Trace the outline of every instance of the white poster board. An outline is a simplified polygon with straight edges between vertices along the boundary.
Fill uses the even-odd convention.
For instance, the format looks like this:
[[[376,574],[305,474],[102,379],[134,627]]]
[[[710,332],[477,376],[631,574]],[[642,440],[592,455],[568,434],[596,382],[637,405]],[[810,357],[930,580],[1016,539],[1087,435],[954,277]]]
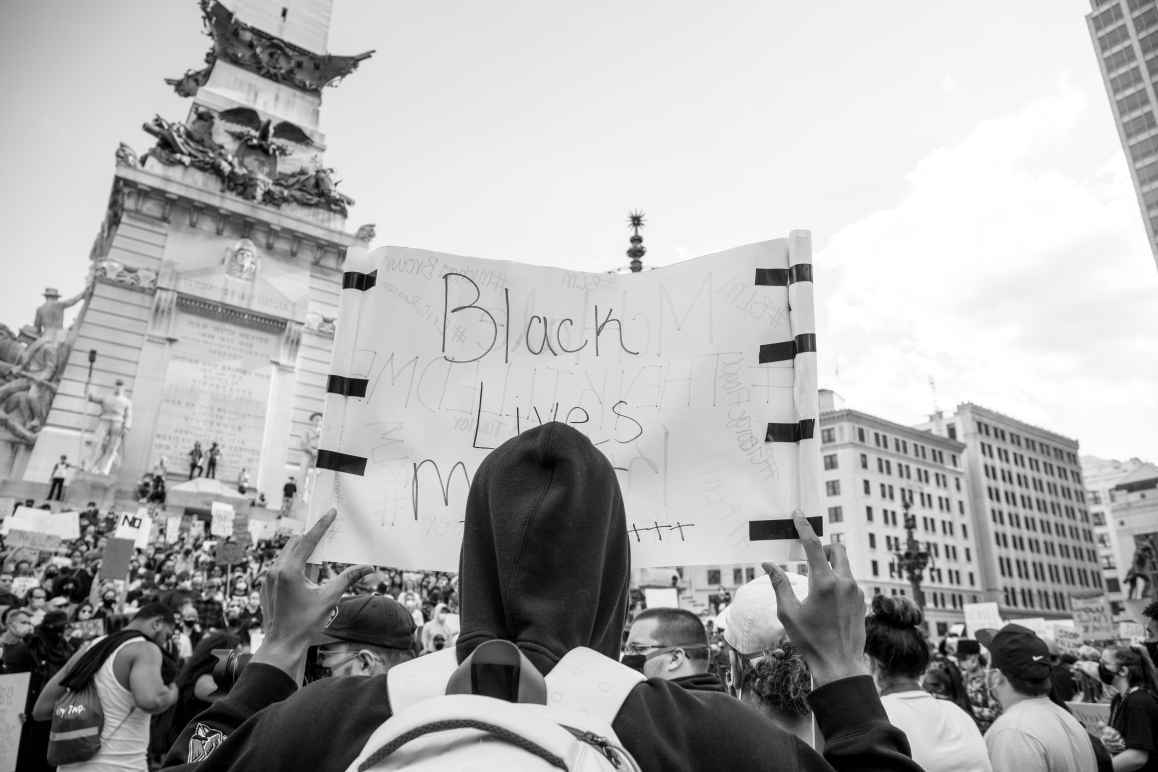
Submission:
[[[1043,617],[1031,617],[1029,618],[1021,618],[1008,620],[1026,628],[1034,632],[1040,638],[1051,637],[1046,621]]]
[[[971,638],[975,638],[978,630],[985,629],[999,630],[1004,624],[996,602],[984,602],[982,603],[964,604],[963,611],[967,633]]]
[[[170,515],[166,518],[165,535],[165,539],[168,544],[174,544],[178,542],[180,538],[180,532],[182,520],[182,515]]]
[[[1118,630],[1113,621],[1110,603],[1103,594],[1090,597],[1071,596],[1071,607],[1076,628],[1087,642],[1110,640],[1116,638]]]
[[[138,511],[137,515],[124,513],[120,515],[114,537],[133,540],[135,549],[147,549],[152,527],[152,518]]]
[[[664,588],[644,587],[642,590],[645,600],[647,608],[680,608],[677,588]]]
[[[233,534],[235,513],[233,506],[227,503],[219,502],[212,502],[211,509],[211,513],[210,534],[214,536],[227,537]]]
[[[0,675],[0,772],[15,772],[20,739],[22,731],[22,724],[20,717],[25,711],[30,674],[26,672]]]
[[[636,274],[595,274],[392,247],[348,254],[310,517],[311,523],[335,504],[343,513],[312,558],[452,570],[458,567],[465,502],[471,479],[490,450],[530,428],[555,419],[585,433],[615,467],[623,496],[635,567],[720,563],[791,562],[792,512],[805,512],[823,530],[820,484],[818,406],[810,235],[796,230],[786,239],[754,244]]]
[[[0,526],[0,535],[6,535],[13,530],[52,535],[64,540],[73,540],[79,538],[79,512],[66,512],[56,513],[46,510],[19,505],[12,516],[4,519]]]

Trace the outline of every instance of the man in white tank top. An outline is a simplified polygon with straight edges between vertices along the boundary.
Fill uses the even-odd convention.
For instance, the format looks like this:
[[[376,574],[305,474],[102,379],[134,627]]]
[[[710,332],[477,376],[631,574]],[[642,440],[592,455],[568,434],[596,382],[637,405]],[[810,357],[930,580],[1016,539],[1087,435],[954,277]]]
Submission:
[[[176,702],[178,691],[175,685],[166,685],[162,677],[162,656],[160,648],[174,633],[174,612],[162,603],[152,603],[142,607],[125,628],[142,633],[146,638],[134,637],[121,644],[109,654],[93,678],[105,714],[100,750],[93,758],[81,763],[61,765],[58,769],[63,772],[148,772],[147,751],[149,740],[151,715],[163,712]],[[88,649],[81,649],[46,685],[34,707],[33,716],[39,720],[50,720],[54,704],[66,691],[59,683]],[[98,645],[104,638],[97,638],[92,645]]]

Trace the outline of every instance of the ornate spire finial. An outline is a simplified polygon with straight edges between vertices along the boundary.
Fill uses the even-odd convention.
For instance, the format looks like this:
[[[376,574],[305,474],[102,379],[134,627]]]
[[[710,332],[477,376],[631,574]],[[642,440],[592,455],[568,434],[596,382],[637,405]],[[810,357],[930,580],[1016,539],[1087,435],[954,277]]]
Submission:
[[[646,249],[643,245],[643,238],[640,234],[640,230],[644,225],[644,213],[640,211],[632,211],[629,216],[629,225],[633,230],[633,234],[630,238],[631,247],[625,253],[630,259],[630,271],[636,274],[642,270],[642,259],[646,253]]]

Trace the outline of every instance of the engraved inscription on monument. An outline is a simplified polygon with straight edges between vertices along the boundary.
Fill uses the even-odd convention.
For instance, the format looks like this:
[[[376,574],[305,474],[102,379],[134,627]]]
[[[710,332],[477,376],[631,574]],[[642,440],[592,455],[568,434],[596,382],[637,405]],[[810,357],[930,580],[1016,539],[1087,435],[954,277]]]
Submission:
[[[175,321],[175,343],[164,381],[164,390],[153,443],[152,458],[166,457],[169,469],[188,470],[188,453],[196,440],[205,448],[215,441],[223,448],[215,477],[230,485],[244,466],[252,475],[259,467],[272,369],[271,361],[278,351],[279,338],[276,334],[182,311]]]

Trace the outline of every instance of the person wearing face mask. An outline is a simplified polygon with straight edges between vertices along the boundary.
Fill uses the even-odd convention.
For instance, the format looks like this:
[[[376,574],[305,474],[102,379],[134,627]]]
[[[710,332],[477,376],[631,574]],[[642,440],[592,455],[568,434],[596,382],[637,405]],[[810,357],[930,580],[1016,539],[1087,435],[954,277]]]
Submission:
[[[242,607],[240,621],[241,626],[247,628],[253,626],[260,627],[263,619],[260,601],[260,593],[256,590],[252,590],[246,598]]]
[[[388,672],[393,666],[413,658],[414,634],[416,628],[410,615],[400,604],[388,597],[377,595],[346,597],[332,611],[325,625],[318,633],[315,639],[318,644],[316,661],[321,671],[331,677],[354,676],[375,676]]]
[[[1106,648],[1099,664],[1099,674],[1103,683],[1114,687],[1118,693],[1111,702],[1109,726],[1116,735],[1117,743],[1106,742],[1107,746],[1117,751],[1112,759],[1115,772],[1158,772],[1158,683],[1153,664],[1143,652],[1129,647]]]
[[[0,636],[0,671],[13,673],[30,671],[34,663],[25,645],[26,640],[34,632],[30,616],[24,608],[10,608],[3,615],[4,629]]]
[[[421,636],[423,653],[430,653],[436,650],[433,645],[435,637],[441,635],[445,644],[449,645],[454,643],[458,633],[455,622],[446,605],[439,602],[434,608],[430,621],[423,626]]]
[[[68,619],[66,612],[53,610],[45,613],[41,623],[25,643],[17,645],[17,649],[24,646],[25,652],[16,652],[15,656],[31,664],[25,715],[31,715],[33,706],[47,683],[68,661],[75,649],[65,635]],[[48,744],[50,724],[44,720],[32,720],[25,723],[21,736],[17,767],[21,770],[46,769],[45,756]]]
[[[718,676],[709,672],[709,646],[706,631],[698,616],[688,611],[676,608],[651,608],[643,611],[635,617],[629,630],[620,662],[643,673],[645,677],[668,680],[684,688],[694,690],[724,692],[724,687]]]
[[[424,624],[424,618],[422,613],[420,596],[415,592],[411,590],[406,590],[398,594],[397,601],[402,604],[414,620],[416,625],[420,627]]]
[[[1051,772],[1080,772],[1097,769],[1097,761],[1091,737],[1074,716],[1051,701],[1049,695],[1052,687],[1049,649],[1043,640],[1027,628],[1010,622],[999,630],[983,629],[976,633],[976,639],[990,651],[991,661],[986,680],[992,696],[1001,704],[1002,713],[994,722],[984,738],[994,770],[1047,770]]]

